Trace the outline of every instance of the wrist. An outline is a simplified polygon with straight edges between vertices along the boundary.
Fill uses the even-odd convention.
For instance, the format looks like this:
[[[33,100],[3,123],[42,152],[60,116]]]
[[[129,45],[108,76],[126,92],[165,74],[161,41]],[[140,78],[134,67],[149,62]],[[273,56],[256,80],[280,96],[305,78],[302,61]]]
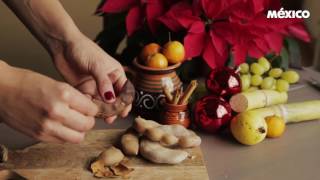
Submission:
[[[64,29],[58,30],[53,31],[55,32],[50,33],[51,41],[48,42],[48,50],[51,55],[53,58],[60,55],[64,55],[63,54],[70,44],[74,43],[83,36],[83,35],[77,27],[73,24],[68,24]]]

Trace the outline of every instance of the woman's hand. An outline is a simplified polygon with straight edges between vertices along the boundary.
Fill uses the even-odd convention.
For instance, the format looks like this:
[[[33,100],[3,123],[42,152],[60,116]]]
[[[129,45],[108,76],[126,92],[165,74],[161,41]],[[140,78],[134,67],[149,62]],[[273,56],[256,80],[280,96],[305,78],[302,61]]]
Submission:
[[[54,62],[57,68],[68,82],[79,89],[83,93],[89,95],[93,98],[101,100],[107,103],[111,103],[115,101],[116,95],[121,90],[127,79],[123,69],[120,63],[106,53],[97,45],[91,40],[81,34],[79,36],[74,38],[64,46],[62,53],[53,54]],[[121,117],[126,117],[131,109],[131,104],[121,113]],[[106,122],[111,123],[116,119],[116,115],[105,119]]]
[[[94,117],[98,111],[97,107],[90,99],[68,84],[56,81],[45,76],[29,71],[11,67],[2,62],[0,65],[1,72],[0,81],[0,118],[9,126],[39,140],[49,142],[65,142],[78,143],[84,139],[85,132],[91,129],[95,123]]]
[[[76,87],[82,92],[89,95],[94,98],[100,99],[107,103],[112,103],[115,99],[117,92],[120,91],[126,80],[125,74],[120,64],[89,39],[82,34],[66,11],[64,9],[59,1],[17,0],[3,0],[8,6],[20,19],[49,52],[52,57],[57,68],[67,81],[71,84]],[[121,113],[122,117],[126,116],[131,109],[131,104]],[[116,116],[106,118],[107,123],[112,123]]]

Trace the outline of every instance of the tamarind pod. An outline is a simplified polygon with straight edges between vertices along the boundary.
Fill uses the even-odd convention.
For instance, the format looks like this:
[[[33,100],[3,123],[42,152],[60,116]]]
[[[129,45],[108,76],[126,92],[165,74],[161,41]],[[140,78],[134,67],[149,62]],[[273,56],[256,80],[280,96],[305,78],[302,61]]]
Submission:
[[[288,123],[300,122],[304,121],[320,119],[320,100],[312,100],[314,101],[309,101],[294,103],[284,104],[271,106],[269,107],[252,110],[251,111],[257,112],[260,116],[265,117],[275,115],[283,117],[287,124]]]
[[[288,99],[288,96],[286,92],[280,92],[273,90],[257,90],[255,91],[247,92],[243,92],[235,95],[231,97],[230,102],[231,107],[234,111],[238,112],[242,112],[253,109],[260,108],[272,105],[286,103]]]
[[[160,124],[156,122],[151,120],[147,120],[139,116],[137,117],[136,117],[134,122],[133,127],[137,132],[142,134],[145,133],[146,130],[152,128],[156,127],[161,126]]]
[[[133,84],[128,80],[127,80],[118,96],[117,97],[114,103],[107,104],[100,100],[94,99],[93,100],[94,103],[98,106],[99,110],[98,115],[97,113],[96,117],[103,118],[109,117],[120,114],[125,108],[133,102],[135,95],[135,90]]]
[[[137,134],[133,132],[126,132],[126,133],[122,135],[121,139],[121,143],[122,149],[125,155],[131,156],[135,156],[138,155],[139,149],[139,138]]]
[[[190,136],[190,137],[185,136],[180,138],[178,143],[180,147],[185,148],[190,148],[198,146],[201,144],[201,138],[199,136],[195,135],[194,136]]]
[[[163,146],[158,142],[154,142],[146,139],[142,139],[140,143],[140,154],[146,159],[150,161],[155,163],[174,164],[178,164],[180,163],[187,158],[189,154],[185,151],[177,149],[171,149]]]

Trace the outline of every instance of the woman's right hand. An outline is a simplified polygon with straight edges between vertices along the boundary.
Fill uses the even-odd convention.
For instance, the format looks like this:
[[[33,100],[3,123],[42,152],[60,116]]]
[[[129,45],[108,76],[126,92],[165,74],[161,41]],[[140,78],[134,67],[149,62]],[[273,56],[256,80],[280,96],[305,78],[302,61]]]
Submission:
[[[90,99],[68,84],[56,81],[40,74],[30,71],[12,67],[0,61],[0,70],[1,74],[0,79],[0,119],[9,126],[27,135],[39,140],[49,142],[62,142],[80,143],[84,138],[85,132],[93,128],[95,121],[94,117],[98,110],[97,106]]]

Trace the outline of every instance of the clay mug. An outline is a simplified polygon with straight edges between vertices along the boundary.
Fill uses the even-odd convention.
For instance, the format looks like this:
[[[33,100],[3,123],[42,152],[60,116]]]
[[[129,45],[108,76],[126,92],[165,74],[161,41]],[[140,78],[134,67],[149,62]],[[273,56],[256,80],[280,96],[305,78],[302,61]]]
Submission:
[[[160,120],[159,115],[160,117],[161,111],[161,105],[165,97],[162,90],[163,84],[171,84],[173,91],[180,88],[182,85],[180,78],[176,75],[176,70],[182,63],[171,65],[166,68],[160,68],[162,69],[156,68],[148,67],[139,63],[137,59],[133,59],[133,68],[125,67],[126,72],[132,75],[133,79],[132,80],[136,90],[135,99],[133,103],[133,108],[136,113],[142,117],[151,119],[156,120]]]

